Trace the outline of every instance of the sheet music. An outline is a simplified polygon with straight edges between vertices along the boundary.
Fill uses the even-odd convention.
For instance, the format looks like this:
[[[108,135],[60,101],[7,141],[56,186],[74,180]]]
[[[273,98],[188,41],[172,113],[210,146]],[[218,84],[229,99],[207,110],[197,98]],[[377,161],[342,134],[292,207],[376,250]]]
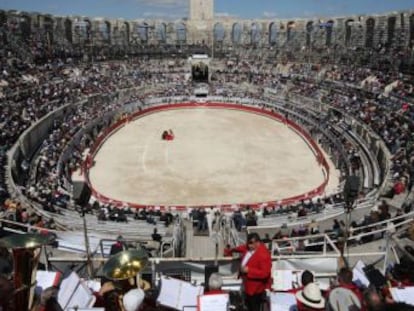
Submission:
[[[199,308],[198,311],[226,311],[228,310],[229,302],[229,294],[217,294],[213,295],[203,295],[199,296],[198,305]]]
[[[78,287],[76,289],[66,307],[65,310],[69,308],[77,307],[81,308],[85,308],[92,307],[95,301],[95,297],[87,286],[81,282],[80,282]]]
[[[184,306],[197,306],[197,297],[203,293],[203,287],[199,286],[195,286],[187,282],[180,280],[163,276],[161,278],[161,288],[160,293],[157,299],[158,303],[165,306],[173,308],[177,310],[182,310]]]
[[[325,278],[325,279],[320,278],[315,282],[322,291],[328,291],[330,288],[331,287],[330,280]]]
[[[366,276],[363,269],[364,269],[365,265],[361,260],[359,260],[353,269],[353,282],[354,282],[359,285],[358,283],[366,287],[369,287],[370,283],[370,282]]]
[[[279,293],[271,292],[269,293],[270,303],[270,310],[273,311],[296,311],[297,309],[297,304],[295,295],[291,293]]]
[[[398,302],[403,302],[412,305],[414,305],[414,287],[407,287],[403,288],[391,288],[390,291],[392,296],[394,300]]]
[[[182,285],[181,293],[179,302],[178,307],[179,310],[182,310],[183,306],[196,306],[197,304],[197,300],[198,296],[203,294],[205,289],[201,286],[197,286],[193,285],[190,283],[182,281],[181,285]]]
[[[174,308],[177,308],[177,304],[179,299],[180,292],[179,294],[180,283],[179,280],[173,278],[169,278],[162,276],[161,279],[161,287],[159,295],[157,299],[158,302],[162,305]]]
[[[86,286],[94,292],[99,292],[100,288],[101,290],[101,285],[100,281],[92,280],[86,280],[85,282]]]
[[[292,289],[294,280],[293,271],[291,270],[275,270],[277,269],[273,270],[273,280],[272,289],[276,291],[284,291]]]
[[[57,286],[59,281],[60,273],[58,272],[46,271],[38,270],[36,274],[36,286],[45,289],[53,286]]]
[[[58,302],[63,309],[67,310],[74,307],[85,308],[91,307],[95,301],[95,297],[91,291],[87,286],[79,277],[76,272],[72,272],[68,277],[62,280],[58,294]]]
[[[80,280],[79,276],[74,272],[72,272],[68,277],[62,280],[59,291],[58,292],[58,302],[63,309],[67,308],[68,303],[76,289],[79,284]]]

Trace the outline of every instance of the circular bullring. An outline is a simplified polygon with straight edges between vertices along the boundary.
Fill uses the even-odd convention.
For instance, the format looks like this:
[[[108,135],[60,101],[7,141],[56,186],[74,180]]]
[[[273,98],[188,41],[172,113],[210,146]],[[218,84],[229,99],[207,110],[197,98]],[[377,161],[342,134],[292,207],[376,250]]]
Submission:
[[[337,188],[338,176],[333,165],[309,135],[295,123],[276,113],[255,107],[224,103],[181,103],[172,105],[160,105],[140,111],[112,126],[100,137],[91,151],[93,165],[89,168],[87,176],[94,194],[100,201],[121,205],[127,203],[131,206],[174,206],[178,207],[219,205],[224,206],[237,205],[283,204],[323,194]],[[176,136],[173,141],[165,141],[161,139],[162,132],[172,128]]]

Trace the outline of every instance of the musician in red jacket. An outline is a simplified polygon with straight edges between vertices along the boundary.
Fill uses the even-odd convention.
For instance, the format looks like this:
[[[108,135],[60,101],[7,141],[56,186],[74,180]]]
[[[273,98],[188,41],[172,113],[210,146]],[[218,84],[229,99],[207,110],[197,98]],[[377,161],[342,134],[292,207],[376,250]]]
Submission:
[[[266,289],[270,289],[271,285],[271,272],[272,262],[270,253],[266,246],[261,242],[260,237],[257,233],[250,233],[247,237],[247,244],[238,246],[238,247],[232,249],[233,252],[238,252],[242,254],[240,270],[240,275],[243,281],[244,294],[245,298],[245,303],[248,311],[262,311],[262,306],[265,300]]]

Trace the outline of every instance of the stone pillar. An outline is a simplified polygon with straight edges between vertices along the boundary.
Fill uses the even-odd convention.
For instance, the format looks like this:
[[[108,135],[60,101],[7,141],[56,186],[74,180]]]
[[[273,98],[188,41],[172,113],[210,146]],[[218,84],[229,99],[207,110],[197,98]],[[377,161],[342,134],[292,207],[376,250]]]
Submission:
[[[187,39],[187,43],[192,44],[201,44],[203,41],[207,46],[212,46],[214,33],[213,35],[213,20],[207,21],[198,20],[198,21],[194,20],[190,20],[187,24],[188,35]]]
[[[214,18],[214,0],[189,0],[189,12],[190,14],[189,19],[195,21],[200,21],[213,20]]]

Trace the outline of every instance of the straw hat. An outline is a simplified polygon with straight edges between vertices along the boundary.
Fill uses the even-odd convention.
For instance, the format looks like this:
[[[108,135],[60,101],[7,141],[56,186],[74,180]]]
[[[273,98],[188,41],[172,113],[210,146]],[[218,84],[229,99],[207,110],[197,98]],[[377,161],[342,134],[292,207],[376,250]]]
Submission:
[[[322,296],[321,292],[318,286],[314,283],[309,283],[308,285],[304,287],[304,289],[296,293],[296,298],[302,303],[306,306],[317,309],[321,309],[325,307],[325,300]]]

